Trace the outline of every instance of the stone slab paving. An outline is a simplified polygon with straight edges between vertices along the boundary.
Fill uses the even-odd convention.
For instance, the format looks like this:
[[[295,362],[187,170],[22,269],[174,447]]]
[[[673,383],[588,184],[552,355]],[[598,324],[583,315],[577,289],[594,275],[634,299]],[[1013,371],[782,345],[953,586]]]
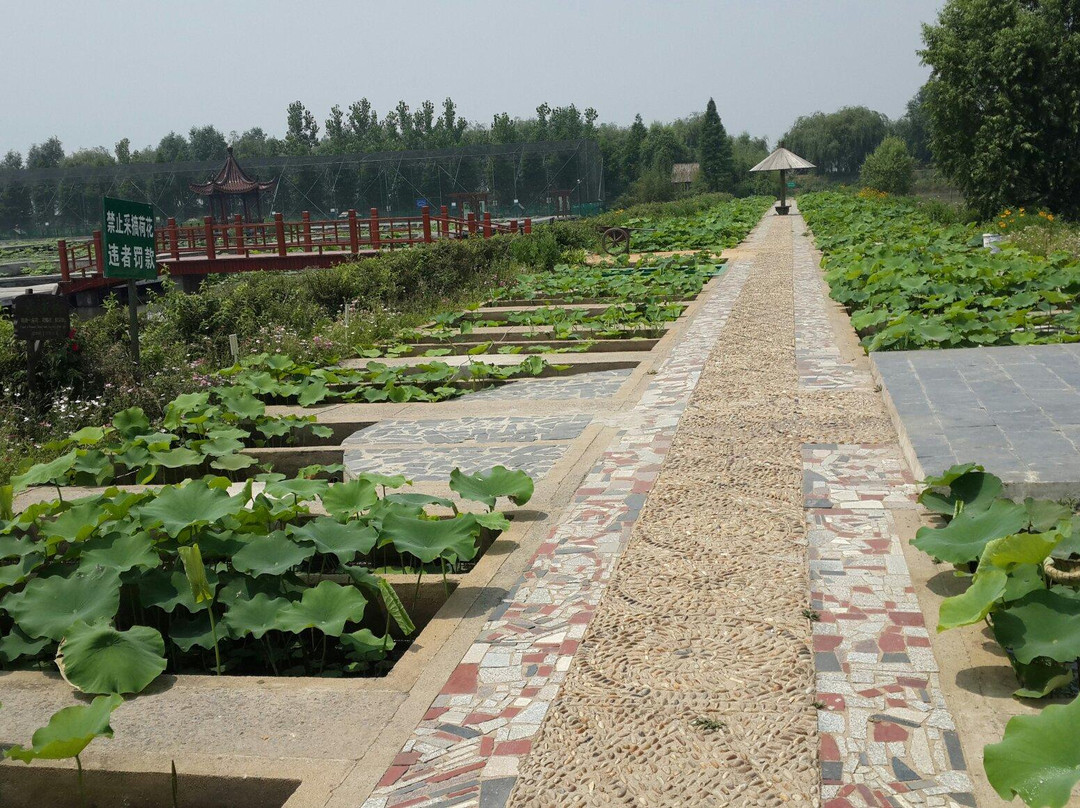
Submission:
[[[569,508],[530,563],[527,570],[488,619],[481,632],[363,808],[448,805],[504,806],[517,780],[521,761],[528,755],[541,724],[564,679],[631,529],[655,480],[714,339],[726,319],[750,268],[736,263],[712,292],[651,382],[636,406],[622,418],[621,430],[576,491]]]
[[[915,470],[919,475],[934,474],[958,462],[979,462],[1008,483],[1013,493],[1059,497],[1080,495],[1080,345],[1040,345],[875,353],[872,358],[899,418],[919,468]]]
[[[975,806],[960,740],[941,691],[939,671],[900,542],[893,512],[916,509],[917,486],[891,427],[878,426],[871,442],[811,442],[803,445],[804,497],[810,557],[811,607],[819,617],[812,629],[819,711],[821,794],[825,808],[853,808],[857,806]],[[827,289],[820,279],[820,255],[808,240],[796,238],[796,333],[805,347],[799,357],[800,388],[822,391],[814,406],[839,411],[846,391],[872,388],[870,367],[843,362],[835,348],[837,338],[825,310]],[[859,423],[870,415],[865,410],[840,419],[852,435],[860,434]],[[876,396],[876,422],[884,424],[884,402]]]
[[[634,369],[618,369],[579,374],[563,378],[523,379],[510,382],[470,394],[469,399],[475,401],[502,400],[588,399],[614,396],[625,381],[632,375]]]

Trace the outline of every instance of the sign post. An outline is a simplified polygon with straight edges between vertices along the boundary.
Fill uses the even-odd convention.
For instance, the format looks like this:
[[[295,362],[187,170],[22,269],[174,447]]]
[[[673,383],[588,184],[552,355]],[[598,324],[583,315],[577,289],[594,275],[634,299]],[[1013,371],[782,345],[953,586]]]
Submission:
[[[36,294],[29,288],[25,294],[13,298],[14,338],[26,341],[28,387],[35,392],[37,387],[37,366],[40,347],[44,342],[65,340],[70,333],[70,309],[67,299],[58,295]]]
[[[140,355],[137,313],[137,280],[144,279],[152,280],[157,277],[154,221],[152,207],[148,204],[103,197],[104,273],[105,278],[127,279],[129,326],[132,353],[137,375],[140,371]]]

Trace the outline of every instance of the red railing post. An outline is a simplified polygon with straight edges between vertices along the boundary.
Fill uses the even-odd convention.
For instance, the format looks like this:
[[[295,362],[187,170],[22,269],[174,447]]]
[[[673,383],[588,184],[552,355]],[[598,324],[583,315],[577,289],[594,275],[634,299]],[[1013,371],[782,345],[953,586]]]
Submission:
[[[310,252],[312,249],[311,226],[310,214],[307,210],[302,212],[303,234],[304,246],[305,250]]]
[[[101,230],[95,230],[93,233],[93,239],[95,258],[95,264],[97,271],[97,275],[104,276],[105,261],[103,235]]]
[[[205,255],[208,260],[216,260],[216,252],[214,228],[214,219],[210,216],[204,216],[204,229],[206,245]]]
[[[471,210],[467,215],[467,228],[469,235],[474,235],[477,231],[477,224],[475,215]]]
[[[424,242],[429,243],[432,241],[431,223],[430,216],[430,207],[425,205],[421,208]]]
[[[287,256],[287,249],[285,239],[285,231],[282,213],[275,213],[274,218],[277,246],[277,252],[280,257]]]
[[[518,221],[515,219],[510,221],[510,233],[518,233]]]
[[[524,226],[523,231],[525,235],[531,234],[532,230],[532,225],[531,218],[527,217],[524,220]]]
[[[178,260],[180,255],[179,250],[179,238],[177,224],[175,218],[171,217],[167,221],[166,232],[168,236],[170,254],[173,260]]]
[[[440,230],[441,236],[445,238],[449,237],[449,214],[447,206],[443,205],[440,209]]]
[[[372,207],[369,213],[369,231],[372,248],[377,250],[380,249],[379,215],[377,208]]]
[[[243,221],[242,216],[239,214],[234,215],[236,249],[239,254],[246,254],[245,245]]]
[[[350,243],[351,254],[356,255],[359,253],[359,237],[357,216],[355,208],[348,211],[348,220]]]
[[[485,212],[483,219],[483,232],[484,238],[490,238],[492,234],[492,228],[490,212]]]
[[[64,282],[70,281],[70,272],[69,268],[66,241],[61,239],[57,243],[57,248],[59,256],[61,275]]]

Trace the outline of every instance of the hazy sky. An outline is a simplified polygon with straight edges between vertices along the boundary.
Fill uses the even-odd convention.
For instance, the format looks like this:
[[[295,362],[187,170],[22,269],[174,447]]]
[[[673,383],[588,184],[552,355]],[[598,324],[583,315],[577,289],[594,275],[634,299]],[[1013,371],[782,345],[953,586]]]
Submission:
[[[153,0],[7,0],[0,17],[0,153],[59,135],[66,150],[113,143],[127,135],[136,149],[157,142],[165,133],[211,122],[226,133],[259,125],[276,136],[284,133],[286,104],[299,98],[323,121],[334,102],[344,107],[366,95],[381,116],[402,98],[414,109],[424,99],[454,98],[461,116],[488,123],[497,111],[527,118],[538,104],[595,106],[602,120],[628,124],[639,111],[646,120],[668,120],[701,110],[713,95],[728,131],[762,134],[774,142],[798,115],[862,103],[896,118],[928,75],[918,58],[921,23],[933,21],[943,0],[620,0],[518,2],[486,0],[379,2],[372,0],[184,0],[176,4]]]

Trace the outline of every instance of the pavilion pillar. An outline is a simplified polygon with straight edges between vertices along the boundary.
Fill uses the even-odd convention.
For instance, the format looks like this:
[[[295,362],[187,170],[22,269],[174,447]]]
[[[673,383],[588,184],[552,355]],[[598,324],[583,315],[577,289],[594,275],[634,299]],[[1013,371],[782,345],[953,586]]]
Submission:
[[[310,252],[312,249],[311,226],[310,211],[303,211],[301,216],[302,220],[304,250]]]
[[[449,237],[449,214],[447,206],[444,205],[440,207],[440,233],[443,238]]]
[[[524,224],[523,231],[526,235],[531,234],[532,230],[532,223],[530,217],[526,217],[524,220]]]
[[[167,218],[166,231],[168,236],[170,256],[174,261],[179,259],[179,237],[177,223],[174,217]]]
[[[95,258],[96,274],[100,276],[104,276],[105,259],[104,248],[104,243],[102,231],[96,229],[93,233],[93,239]]]
[[[430,207],[425,205],[421,210],[422,219],[423,237],[425,243],[430,243],[432,240],[430,212]]]
[[[205,255],[208,260],[216,260],[216,253],[214,227],[214,220],[213,216],[204,216],[204,230],[206,246],[205,251]]]
[[[355,208],[348,211],[348,221],[351,255],[359,255],[359,237],[357,216]]]
[[[285,240],[285,231],[282,213],[274,213],[274,221],[276,234],[277,250],[278,257],[284,257],[288,254]]]
[[[483,234],[484,238],[490,238],[492,234],[492,228],[490,212],[485,211],[483,217]]]
[[[467,228],[469,236],[476,234],[477,230],[477,224],[475,215],[471,210],[467,214]]]
[[[518,221],[515,219],[510,221],[510,233],[515,234],[519,232]]]
[[[70,281],[70,273],[67,248],[65,240],[62,239],[57,241],[57,248],[59,256],[62,280],[66,282]]]
[[[235,231],[236,249],[239,254],[246,254],[244,236],[243,217],[239,214],[235,214],[234,219]]]

